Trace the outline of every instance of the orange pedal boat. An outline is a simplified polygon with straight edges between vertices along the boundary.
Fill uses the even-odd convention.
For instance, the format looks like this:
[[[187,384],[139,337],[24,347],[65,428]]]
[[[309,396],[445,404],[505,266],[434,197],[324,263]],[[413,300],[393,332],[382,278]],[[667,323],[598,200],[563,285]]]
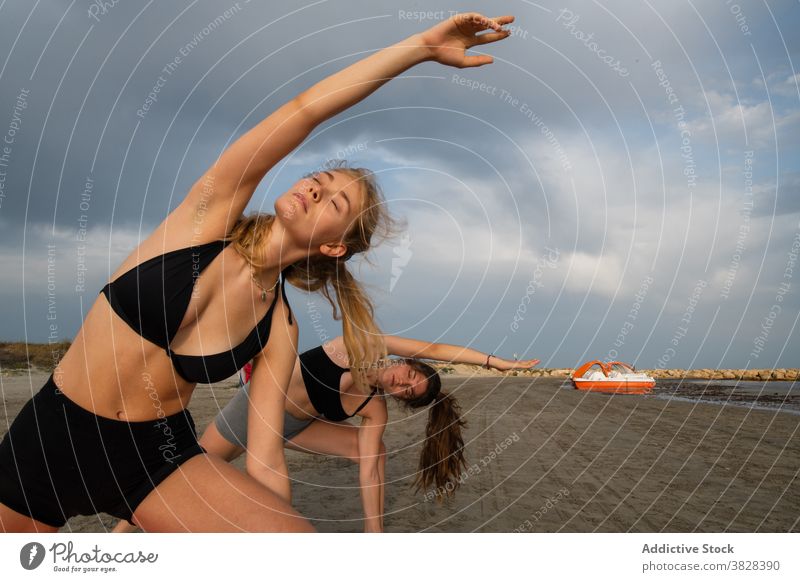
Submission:
[[[655,379],[643,373],[637,373],[633,367],[627,364],[615,361],[606,363],[595,360],[584,364],[573,373],[572,380],[576,389],[580,390],[616,394],[648,394],[655,385]]]

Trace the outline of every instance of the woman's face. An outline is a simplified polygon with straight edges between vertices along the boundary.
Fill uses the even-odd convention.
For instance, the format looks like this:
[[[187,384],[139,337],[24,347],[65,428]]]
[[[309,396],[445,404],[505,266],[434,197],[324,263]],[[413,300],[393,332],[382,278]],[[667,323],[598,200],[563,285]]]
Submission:
[[[304,246],[314,253],[319,252],[331,256],[338,256],[347,250],[341,242],[363,208],[365,194],[361,183],[345,172],[333,170],[316,172],[309,177],[300,179],[275,202],[276,217],[299,246]]]
[[[380,387],[385,393],[402,400],[410,400],[415,399],[423,395],[427,389],[427,379],[425,375],[406,363],[399,363],[393,364],[382,370],[379,380]]]

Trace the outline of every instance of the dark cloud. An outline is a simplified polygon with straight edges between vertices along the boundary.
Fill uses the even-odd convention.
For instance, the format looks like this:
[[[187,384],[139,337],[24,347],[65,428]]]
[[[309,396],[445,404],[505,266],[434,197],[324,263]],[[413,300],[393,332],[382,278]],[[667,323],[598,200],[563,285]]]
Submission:
[[[322,126],[286,162],[270,171],[252,202],[253,209],[271,210],[272,199],[301,173],[342,152],[379,172],[389,199],[408,216],[414,253],[395,289],[379,300],[379,315],[389,330],[414,322],[410,334],[526,353],[530,347],[557,365],[571,365],[579,354],[597,355],[614,335],[643,276],[656,271],[660,283],[640,330],[658,328],[638,357],[652,364],[669,338],[686,292],[699,277],[714,281],[729,271],[741,217],[743,150],[756,149],[755,217],[776,214],[769,236],[754,227],[730,299],[753,323],[773,299],[771,282],[747,279],[767,259],[777,273],[785,261],[779,250],[791,243],[797,206],[797,145],[798,95],[791,92],[791,61],[798,62],[797,7],[789,3],[766,6],[741,3],[743,21],[726,5],[633,4],[619,0],[598,5],[585,0],[550,9],[519,2],[504,3],[502,11],[517,15],[513,37],[486,50],[496,58],[493,67],[457,70],[426,62]],[[85,4],[47,0],[34,4],[14,0],[0,10],[0,91],[0,135],[16,126],[0,189],[0,258],[7,274],[0,287],[5,336],[46,340],[46,244],[55,244],[59,254],[60,334],[73,336],[92,293],[75,293],[78,229],[92,231],[86,288],[101,285],[121,257],[154,228],[227,144],[297,93],[367,54],[435,23],[408,17],[415,11],[438,10],[420,2],[397,3],[345,0],[282,8],[255,2],[120,3],[92,15]],[[528,319],[525,334],[506,331],[544,247],[559,247],[564,258]],[[364,277],[385,292],[396,242],[379,251],[379,270]],[[716,322],[703,356],[706,365],[722,355],[714,347],[730,333]],[[674,106],[684,106],[692,150],[687,162]],[[726,358],[746,355],[750,337],[740,330]],[[475,4],[454,1],[441,10],[475,10]],[[604,62],[598,50],[625,69],[626,76]],[[652,61],[660,61],[665,77],[658,78]],[[690,187],[686,171],[697,175],[696,187]]]

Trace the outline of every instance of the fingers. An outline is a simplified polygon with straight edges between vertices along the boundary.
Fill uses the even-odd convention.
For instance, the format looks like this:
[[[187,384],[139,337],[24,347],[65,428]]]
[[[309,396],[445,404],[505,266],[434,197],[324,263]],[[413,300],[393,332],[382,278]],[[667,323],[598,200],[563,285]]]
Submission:
[[[481,14],[473,14],[472,17],[472,21],[481,26],[485,29],[490,28],[498,32],[502,31],[501,30],[501,24]]]
[[[501,31],[501,23],[487,17],[479,13],[472,12],[454,15],[453,18],[456,24],[462,32],[466,32],[461,27],[461,25],[471,25],[479,31],[490,28],[496,31]],[[504,19],[509,17],[500,17]]]
[[[492,20],[502,26],[503,25],[508,24],[514,21],[515,17],[512,15],[506,15],[504,16],[494,17]]]
[[[503,32],[502,26],[510,23],[514,21],[515,17],[512,15],[506,15],[492,18],[488,18],[482,15],[478,14],[479,20],[486,28],[491,28],[498,32]]]
[[[465,56],[462,64],[461,68],[475,67],[493,63],[493,57],[486,55],[479,55],[475,56],[469,55],[471,56]]]
[[[476,37],[475,36],[474,45],[480,45],[497,41],[508,37],[512,32],[507,30],[503,30],[500,32],[487,33]]]
[[[490,28],[496,31],[501,31],[501,25],[492,19],[480,15],[477,20],[484,28]]]

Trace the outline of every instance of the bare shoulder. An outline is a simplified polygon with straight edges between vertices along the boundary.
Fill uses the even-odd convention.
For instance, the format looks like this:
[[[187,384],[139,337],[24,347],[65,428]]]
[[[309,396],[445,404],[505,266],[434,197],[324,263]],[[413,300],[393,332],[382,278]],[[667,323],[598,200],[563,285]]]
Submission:
[[[369,419],[377,424],[384,424],[388,419],[388,410],[385,400],[380,395],[380,393],[376,393],[362,409],[358,412],[358,416]]]
[[[182,204],[176,208],[143,240],[139,243],[123,261],[111,278],[112,280],[140,264],[153,258],[172,251],[205,244],[217,240],[221,240],[228,233],[204,223],[202,211],[197,209],[192,209],[188,204]]]

